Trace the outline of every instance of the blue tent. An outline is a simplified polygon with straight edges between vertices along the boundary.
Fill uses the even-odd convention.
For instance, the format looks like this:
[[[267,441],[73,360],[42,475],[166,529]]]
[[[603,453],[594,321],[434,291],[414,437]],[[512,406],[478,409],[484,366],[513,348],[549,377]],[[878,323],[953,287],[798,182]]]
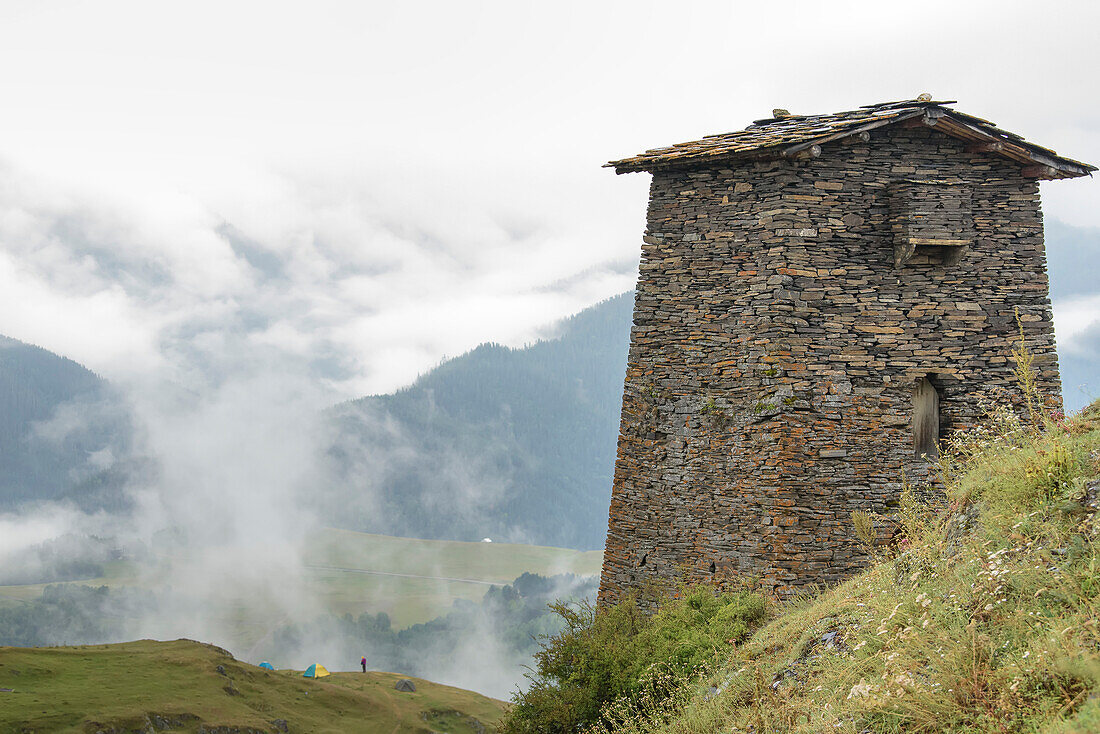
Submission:
[[[265,669],[274,671],[275,669],[269,662],[265,661],[260,663],[259,667]]]

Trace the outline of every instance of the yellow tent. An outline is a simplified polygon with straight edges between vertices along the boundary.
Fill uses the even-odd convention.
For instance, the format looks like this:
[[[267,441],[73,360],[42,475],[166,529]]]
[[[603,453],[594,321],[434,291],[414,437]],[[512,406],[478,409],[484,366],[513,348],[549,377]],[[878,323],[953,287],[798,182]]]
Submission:
[[[330,672],[321,665],[315,663],[308,667],[303,674],[303,677],[312,678],[319,678],[329,676]]]

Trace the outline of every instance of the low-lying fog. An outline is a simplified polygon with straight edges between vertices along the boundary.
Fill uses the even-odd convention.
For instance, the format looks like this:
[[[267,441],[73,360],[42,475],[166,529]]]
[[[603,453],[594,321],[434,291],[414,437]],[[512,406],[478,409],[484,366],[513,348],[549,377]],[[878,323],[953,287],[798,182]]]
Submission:
[[[332,423],[324,418],[325,399],[306,377],[253,369],[245,376],[187,389],[162,381],[133,382],[111,395],[125,406],[131,430],[128,446],[105,446],[100,454],[131,469],[124,489],[129,505],[119,511],[86,512],[69,503],[41,503],[0,517],[0,585],[13,585],[0,609],[0,644],[68,644],[186,637],[214,643],[253,663],[269,660],[278,667],[302,668],[319,661],[331,670],[353,670],[365,654],[372,669],[395,670],[505,698],[519,685],[536,636],[554,628],[545,603],[561,596],[583,597],[594,592],[594,580],[575,577],[531,578],[506,589],[481,585],[471,600],[456,602],[446,622],[410,627],[384,613],[404,591],[401,577],[371,577],[375,596],[351,615],[333,614],[317,591],[316,574],[306,559],[322,527],[310,499],[326,481],[324,454],[333,444]],[[38,431],[34,440],[59,440],[103,406],[66,406]],[[402,561],[423,577],[442,576],[428,543],[413,558]],[[72,582],[36,599],[37,585]],[[105,574],[110,577],[110,589],[93,591]]]

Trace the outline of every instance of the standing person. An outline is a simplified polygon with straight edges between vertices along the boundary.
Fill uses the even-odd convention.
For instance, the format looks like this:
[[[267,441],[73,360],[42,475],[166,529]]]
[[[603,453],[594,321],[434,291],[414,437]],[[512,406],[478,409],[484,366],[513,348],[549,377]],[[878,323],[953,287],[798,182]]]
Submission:
[[[361,662],[362,672],[365,673],[366,671],[366,659],[364,655],[361,659],[360,664]]]

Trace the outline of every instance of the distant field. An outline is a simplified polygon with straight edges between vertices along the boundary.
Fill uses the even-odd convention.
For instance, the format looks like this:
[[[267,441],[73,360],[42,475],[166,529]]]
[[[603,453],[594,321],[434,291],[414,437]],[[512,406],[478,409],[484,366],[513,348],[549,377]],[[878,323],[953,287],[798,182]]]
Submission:
[[[361,533],[326,528],[311,545],[306,562],[367,568],[378,563],[387,571],[460,578],[471,578],[495,582],[507,582],[527,571],[548,575],[556,573],[598,574],[602,563],[602,551],[585,551],[521,544],[425,540]]]
[[[426,621],[445,613],[457,599],[479,601],[491,584],[507,584],[525,572],[547,575],[562,573],[588,575],[599,574],[603,552],[503,543],[477,543],[401,538],[325,528],[310,540],[304,562],[307,568],[307,588],[322,608],[337,615],[387,612],[398,629]],[[255,610],[243,605],[232,621],[239,630],[238,641],[244,647],[250,646],[279,620],[268,615],[257,619]],[[109,565],[103,578],[74,582],[91,585],[123,586],[144,585],[132,564],[122,562]],[[0,587],[0,605],[13,604],[39,597],[45,584]]]
[[[187,640],[162,642],[142,641],[121,644],[54,648],[0,648],[0,731],[39,731],[60,732],[165,730],[195,732],[201,727],[267,731],[318,732],[376,731],[400,734],[442,729],[457,734],[493,731],[506,710],[506,704],[469,691],[415,679],[416,692],[396,692],[393,684],[403,676],[390,673],[339,673],[317,680],[303,678],[299,671],[268,671],[235,660],[219,648]]]
[[[450,608],[455,599],[480,600],[491,584],[506,584],[525,572],[547,575],[566,573],[581,575],[598,574],[602,563],[602,551],[584,551],[517,544],[477,543],[411,539],[327,529],[311,545],[305,561],[310,567],[312,588],[328,609],[338,614],[386,611],[399,628],[432,619]]]
[[[136,585],[135,574],[132,564],[125,562],[112,562],[105,565],[105,575],[101,577],[72,581],[71,583],[99,586],[104,585],[113,586]],[[44,588],[52,584],[43,583],[41,584],[11,585],[5,586],[0,584],[0,607],[34,599],[40,596]]]

